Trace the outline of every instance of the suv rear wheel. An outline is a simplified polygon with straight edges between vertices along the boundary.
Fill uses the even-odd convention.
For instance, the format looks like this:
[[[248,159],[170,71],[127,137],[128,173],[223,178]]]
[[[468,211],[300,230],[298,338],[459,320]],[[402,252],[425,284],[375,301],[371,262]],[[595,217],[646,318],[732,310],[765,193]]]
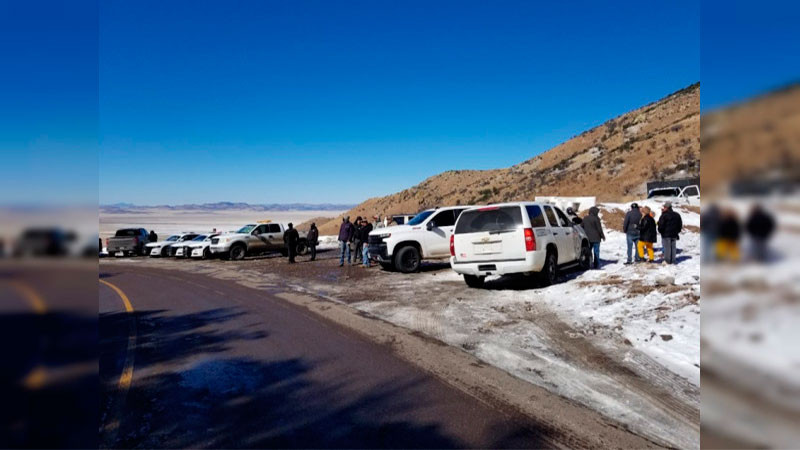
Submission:
[[[474,288],[480,288],[484,286],[485,277],[464,274],[464,278],[465,282],[469,287]]]
[[[591,250],[587,244],[582,244],[579,259],[579,265],[583,270],[587,270],[590,268],[591,258]]]
[[[397,251],[394,260],[395,267],[402,273],[408,273],[417,272],[420,267],[420,255],[418,250],[412,246],[406,246]]]
[[[539,275],[539,279],[540,283],[543,287],[546,287],[556,283],[558,274],[557,261],[556,253],[552,251],[548,251],[545,262],[544,266],[541,271]]]

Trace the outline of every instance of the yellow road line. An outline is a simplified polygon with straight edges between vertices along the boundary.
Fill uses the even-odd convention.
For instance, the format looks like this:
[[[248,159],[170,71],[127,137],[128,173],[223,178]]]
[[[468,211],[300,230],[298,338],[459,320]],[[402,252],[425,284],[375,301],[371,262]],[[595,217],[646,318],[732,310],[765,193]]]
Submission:
[[[136,343],[136,323],[134,318],[132,323],[127,345],[125,361],[121,375],[118,383],[118,387],[120,391],[120,395],[124,398],[129,390],[132,379],[134,360],[134,350]],[[100,278],[99,282],[109,287],[116,292],[123,302],[127,313],[132,313],[134,309],[126,294],[118,287]]]
[[[20,282],[10,282],[9,284],[23,296],[29,303],[36,314],[44,314],[47,312],[47,308],[43,299],[32,287]]]

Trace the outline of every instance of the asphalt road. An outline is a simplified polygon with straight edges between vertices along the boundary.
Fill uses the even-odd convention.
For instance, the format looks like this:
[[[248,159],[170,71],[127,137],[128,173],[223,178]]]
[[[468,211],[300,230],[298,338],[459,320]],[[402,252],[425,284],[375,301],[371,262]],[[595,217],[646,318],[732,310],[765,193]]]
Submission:
[[[496,405],[487,405],[394,355],[390,346],[379,345],[278,298],[274,292],[251,289],[235,283],[182,272],[131,266],[100,267],[99,308],[101,399],[101,445],[117,447],[511,447],[548,447],[554,441],[527,418]]]

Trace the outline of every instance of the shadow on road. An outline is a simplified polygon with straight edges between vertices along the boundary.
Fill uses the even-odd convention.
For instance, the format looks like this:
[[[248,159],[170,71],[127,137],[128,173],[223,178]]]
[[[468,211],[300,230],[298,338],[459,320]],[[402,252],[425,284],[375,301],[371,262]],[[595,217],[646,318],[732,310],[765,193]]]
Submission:
[[[452,448],[466,445],[458,437],[445,435],[433,419],[403,420],[399,414],[424,411],[427,406],[416,400],[413,390],[420,380],[404,380],[367,390],[353,389],[358,367],[345,379],[326,379],[325,370],[302,358],[261,360],[231,352],[220,355],[238,340],[256,340],[258,345],[270,346],[269,332],[265,331],[214,331],[215,327],[241,314],[229,309],[214,309],[195,314],[170,317],[159,310],[136,312],[138,338],[134,378],[121,417],[106,417],[106,421],[119,420],[120,428],[113,443],[102,430],[99,439],[108,446],[155,448],[172,447],[261,448],[398,447]],[[115,397],[127,325],[130,316],[122,313],[100,315],[101,353],[100,372],[104,382],[102,405]],[[530,430],[512,427],[512,432],[500,437],[493,446],[517,447],[524,443],[530,445]]]

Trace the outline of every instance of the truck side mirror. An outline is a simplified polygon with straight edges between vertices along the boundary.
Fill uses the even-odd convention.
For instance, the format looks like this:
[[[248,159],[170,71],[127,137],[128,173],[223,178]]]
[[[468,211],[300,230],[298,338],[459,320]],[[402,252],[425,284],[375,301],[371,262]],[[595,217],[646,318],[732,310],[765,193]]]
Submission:
[[[434,224],[433,221],[429,221],[426,226],[427,230],[430,231],[434,228]]]

